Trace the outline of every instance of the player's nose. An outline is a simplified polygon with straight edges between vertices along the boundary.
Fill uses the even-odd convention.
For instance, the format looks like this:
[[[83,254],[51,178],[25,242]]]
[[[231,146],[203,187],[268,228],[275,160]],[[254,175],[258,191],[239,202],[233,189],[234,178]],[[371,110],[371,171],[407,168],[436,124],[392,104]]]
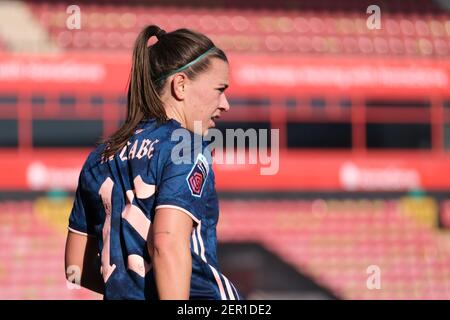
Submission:
[[[221,96],[220,101],[219,107],[221,110],[226,112],[229,111],[230,107],[229,103],[225,94],[224,92]]]

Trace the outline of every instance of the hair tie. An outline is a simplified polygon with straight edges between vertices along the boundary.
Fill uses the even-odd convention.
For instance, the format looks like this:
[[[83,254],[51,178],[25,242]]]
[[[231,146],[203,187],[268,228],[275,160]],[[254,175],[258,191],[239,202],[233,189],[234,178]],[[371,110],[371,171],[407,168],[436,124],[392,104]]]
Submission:
[[[159,41],[161,37],[166,34],[166,31],[162,29],[159,29],[156,33],[156,37],[157,37]]]

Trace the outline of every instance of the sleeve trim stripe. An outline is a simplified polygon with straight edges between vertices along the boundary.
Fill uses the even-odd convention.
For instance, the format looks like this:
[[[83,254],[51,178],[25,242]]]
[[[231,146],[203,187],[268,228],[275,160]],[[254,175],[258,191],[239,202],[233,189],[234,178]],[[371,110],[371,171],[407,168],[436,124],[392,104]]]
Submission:
[[[200,220],[195,217],[192,213],[185,209],[181,207],[174,205],[158,205],[155,209],[155,210],[161,208],[170,208],[179,210],[190,216],[192,219],[193,220],[198,224],[200,223]]]
[[[221,300],[227,300],[227,299],[223,285],[219,275],[216,269],[210,265],[209,266],[214,276],[218,286],[221,297]]]
[[[228,294],[228,295],[230,298],[230,300],[236,300],[234,296],[233,292],[231,288],[229,280],[222,274]]]
[[[200,255],[203,261],[206,262],[207,262],[205,255],[205,248],[203,242],[203,240],[201,234],[201,222],[199,222],[196,229],[197,231],[198,238],[200,247]]]
[[[89,236],[87,233],[76,230],[72,228],[68,227],[68,230],[74,233],[85,236]]]
[[[195,253],[198,255],[199,254],[197,242],[196,233],[196,229],[194,229],[192,233],[193,248]]]

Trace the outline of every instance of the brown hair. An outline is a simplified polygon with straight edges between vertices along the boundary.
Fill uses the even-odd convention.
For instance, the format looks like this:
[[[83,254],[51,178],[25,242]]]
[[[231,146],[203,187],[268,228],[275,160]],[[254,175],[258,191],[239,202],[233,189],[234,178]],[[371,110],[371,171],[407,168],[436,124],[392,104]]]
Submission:
[[[186,65],[208,51],[207,56],[183,71],[189,79],[194,79],[198,74],[206,71],[210,67],[210,58],[217,58],[227,62],[227,58],[224,52],[216,46],[207,36],[188,29],[180,29],[167,33],[156,25],[149,25],[142,30],[136,40],[133,52],[132,63],[127,96],[127,115],[124,123],[114,134],[105,141],[105,148],[103,152],[103,157],[108,159],[125,146],[127,141],[133,134],[137,126],[141,121],[154,118],[159,123],[165,123],[168,119],[160,96],[167,81],[166,75]],[[152,36],[156,36],[158,40],[155,44],[148,46],[148,41]]]

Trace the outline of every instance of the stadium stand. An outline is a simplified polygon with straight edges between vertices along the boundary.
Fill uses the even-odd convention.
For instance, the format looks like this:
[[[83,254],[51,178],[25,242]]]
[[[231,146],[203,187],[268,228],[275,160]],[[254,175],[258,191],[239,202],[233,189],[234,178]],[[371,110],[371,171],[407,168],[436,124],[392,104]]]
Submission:
[[[0,289],[0,299],[14,300],[19,299],[86,299],[99,298],[96,294],[84,289],[68,289],[70,285],[66,285],[64,274],[64,250],[66,231],[53,226],[51,222],[40,217],[36,210],[36,202],[26,201],[4,201],[0,202]]]
[[[61,49],[80,50],[130,50],[137,33],[144,25],[152,23],[164,26],[168,30],[185,27],[188,20],[190,27],[208,34],[224,49],[235,52],[252,52],[322,54],[399,55],[426,56],[446,56],[449,51],[450,20],[446,11],[440,10],[429,1],[410,2],[411,10],[396,11],[396,6],[389,7],[388,13],[383,12],[384,27],[379,30],[369,30],[360,10],[345,10],[345,6],[341,7],[338,12],[331,12],[333,6],[325,2],[321,11],[313,8],[303,9],[300,5],[295,9],[248,9],[221,7],[213,10],[206,8],[154,6],[150,7],[125,5],[103,6],[88,4],[82,5],[81,30],[68,31],[66,27],[67,15],[63,4],[30,3],[31,10],[40,24],[46,28],[52,39]],[[354,3],[353,9],[362,9],[361,4]]]
[[[223,241],[258,241],[291,264],[304,274],[310,275],[316,282],[329,289],[339,297],[345,299],[450,299],[450,276],[448,272],[450,265],[449,242],[449,233],[438,233],[433,227],[420,223],[409,215],[401,201],[338,200],[328,201],[319,199],[312,201],[228,201],[222,203],[219,237]],[[381,279],[381,290],[368,290],[371,267],[380,271]]]
[[[342,299],[450,299],[450,275],[448,271],[450,265],[449,234],[436,229],[437,222],[432,201],[415,200],[409,205],[403,200],[326,200],[318,198],[314,200],[255,201],[229,200],[221,202],[221,215],[218,232],[219,239],[224,242],[252,242],[260,243],[303,274],[310,276],[317,283]],[[71,201],[35,201],[0,201],[0,241],[1,253],[0,286],[0,299],[94,299],[100,296],[83,289],[68,290],[62,276],[65,227],[63,217],[67,217]],[[381,290],[367,290],[371,267],[379,268],[381,275]],[[420,213],[414,217],[413,211]],[[443,204],[448,207],[450,202]]]
[[[0,38],[4,38],[4,42],[8,44],[8,51],[15,52],[41,52],[54,52],[58,49],[50,40],[48,32],[40,22],[33,18],[33,14],[30,7],[20,1],[2,1],[0,4]]]

